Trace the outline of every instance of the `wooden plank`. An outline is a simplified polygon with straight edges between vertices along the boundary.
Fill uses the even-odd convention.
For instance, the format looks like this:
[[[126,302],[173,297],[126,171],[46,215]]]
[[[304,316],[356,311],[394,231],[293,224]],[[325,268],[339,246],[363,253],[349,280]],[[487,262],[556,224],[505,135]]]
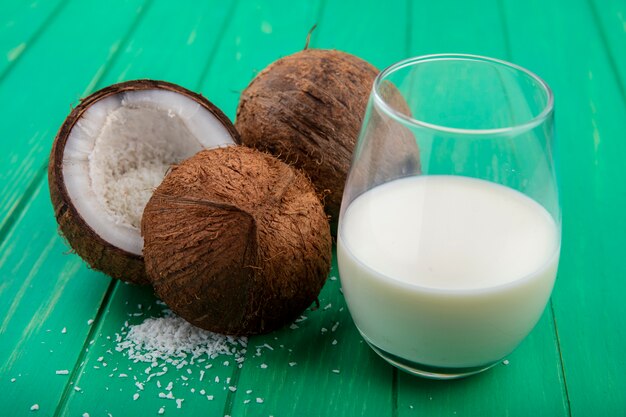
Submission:
[[[326,49],[339,49],[357,55],[381,69],[407,57],[408,48],[407,29],[409,23],[407,11],[410,3],[408,0],[398,0],[383,4],[379,1],[373,0],[357,1],[352,0],[337,2],[329,2],[324,6],[317,27],[312,35],[311,46]]]
[[[267,3],[261,0],[240,0],[229,27],[221,36],[220,43],[215,55],[199,88],[204,95],[211,98],[214,103],[233,120],[235,115],[240,93],[245,89],[256,73],[278,58],[297,52],[303,48],[309,30],[315,22],[318,11],[319,1],[295,2],[284,0],[279,0]]]
[[[3,107],[3,123],[0,141],[4,150],[0,155],[0,166],[7,167],[0,172],[0,230],[4,230],[10,215],[19,205],[24,192],[32,182],[41,180],[36,175],[45,163],[54,135],[69,111],[70,106],[92,89],[114,55],[128,32],[138,20],[146,0],[126,0],[118,3],[116,7],[100,2],[93,4],[81,1],[73,1],[67,4],[58,17],[54,19],[46,30],[45,36],[36,39],[21,59],[16,61],[12,69],[0,84],[0,100],[11,105]],[[69,48],[68,39],[72,42]],[[90,36],[80,36],[86,33]]]
[[[430,54],[451,53],[463,53],[490,56],[496,58],[507,59],[509,51],[507,33],[504,29],[501,10],[498,0],[483,0],[473,3],[450,0],[446,1],[411,3],[410,9],[409,42],[409,53],[414,56]]]
[[[69,4],[50,26],[43,38],[32,37],[33,45],[0,85],[0,96],[14,104],[7,109],[2,157],[9,168],[2,174],[2,230],[4,243],[0,265],[2,279],[1,296],[6,302],[1,305],[3,320],[0,331],[3,336],[0,351],[3,363],[1,384],[7,394],[4,410],[11,415],[25,415],[36,403],[40,415],[53,415],[91,329],[87,321],[96,318],[110,282],[109,278],[87,269],[82,261],[75,256],[64,256],[67,247],[57,233],[47,191],[47,185],[41,181],[45,176],[43,167],[53,135],[58,127],[53,115],[66,115],[69,102],[73,101],[85,87],[80,83],[90,81],[95,68],[104,68],[116,48],[110,49],[138,19],[143,2],[123,2],[116,10],[104,5]],[[66,34],[67,26],[79,32],[91,30],[96,36],[81,37],[74,46],[81,51],[53,48]],[[37,103],[38,124],[31,123],[23,116],[31,111],[33,102]],[[85,18],[91,13],[98,16],[97,23]],[[52,67],[40,72],[42,60]],[[77,62],[77,68],[71,68],[72,62]],[[24,82],[31,88],[23,89]],[[116,13],[124,15],[121,19]]]
[[[601,42],[604,46],[608,55],[608,65],[619,74],[619,81],[618,83],[622,97],[626,97],[625,87],[626,83],[626,55],[624,52],[626,49],[626,2],[619,0],[606,0],[598,1],[589,1],[592,16],[599,32]]]
[[[524,416],[537,412],[555,416],[568,414],[563,378],[559,362],[559,355],[552,315],[548,307],[540,322],[530,335],[508,359],[509,366],[501,364],[482,374],[459,381],[445,382],[425,381],[400,373],[398,379],[398,391],[397,398],[398,416],[423,415],[497,415]],[[410,34],[412,55],[449,52],[478,54],[504,59],[510,59],[507,28],[502,18],[502,11],[497,0],[487,0],[469,4],[453,1],[423,3],[412,7]]]
[[[91,330],[88,320],[96,318],[103,298],[110,281],[108,277],[90,270],[75,256],[62,254],[68,249],[57,233],[46,187],[42,185],[37,190],[27,208],[27,215],[21,217],[0,248],[0,374],[0,389],[4,394],[3,413],[12,416],[28,415],[31,406],[38,404],[40,415],[49,416],[53,415],[59,399],[71,375],[57,374],[59,370],[71,373],[83,348],[83,344]]]
[[[595,25],[588,1],[579,0],[570,2],[558,1],[552,2],[530,1],[523,4],[508,0],[506,8],[515,60],[544,77],[553,89],[556,100],[557,135],[561,174],[561,197],[563,212],[563,242],[560,272],[553,298],[572,416],[621,415],[626,408],[626,382],[623,371],[626,367],[624,348],[626,344],[626,329],[623,319],[626,315],[626,306],[623,302],[626,283],[622,278],[626,272],[622,257],[622,249],[626,243],[626,220],[623,215],[624,200],[623,187],[626,177],[621,160],[626,151],[624,136],[626,129],[626,108],[608,53],[601,40],[600,28]]]
[[[222,1],[211,0],[201,3],[191,0],[185,0],[175,3],[158,1],[149,8],[145,17],[138,25],[133,35],[122,49],[120,55],[98,83],[98,88],[118,82],[141,78],[163,80],[179,84],[192,90],[197,90],[207,64],[211,61],[217,47],[220,43],[222,31],[229,22],[237,2],[232,0],[226,4]],[[165,21],[171,22],[163,27]]]
[[[42,2],[35,0],[27,4],[17,1],[12,2],[8,1],[0,3],[0,83],[13,63],[22,55],[29,45],[33,43],[41,34],[58,14],[66,3],[59,0]]]
[[[1,326],[3,366],[1,382],[9,400],[4,409],[12,415],[25,415],[33,404],[38,404],[42,415],[52,415],[68,378],[64,373],[57,375],[56,370],[71,372],[90,328],[86,321],[96,316],[110,279],[86,269],[83,263],[74,256],[61,256],[67,249],[57,233],[46,187],[41,181],[45,172],[42,166],[52,138],[48,133],[56,131],[58,125],[51,126],[52,115],[45,112],[57,99],[65,97],[66,105],[57,105],[60,112],[67,113],[67,101],[74,100],[66,81],[89,80],[90,73],[79,71],[98,65],[110,55],[110,43],[115,41],[117,35],[106,30],[125,32],[135,22],[141,2],[126,2],[117,11],[126,14],[124,18],[116,18],[115,23],[107,22],[109,8],[70,3],[48,29],[48,37],[36,39],[26,55],[15,64],[14,70],[0,83],[0,95],[13,105],[6,107],[2,158],[8,169],[2,172],[2,224],[7,226],[7,216],[16,207],[25,189],[36,193],[31,201],[30,193],[21,200],[27,216],[21,216],[18,209],[10,220],[15,226],[10,234],[4,235],[10,228],[3,228],[2,258],[0,262],[3,322]],[[66,66],[76,59],[74,50],[59,50],[57,56],[50,57],[51,50],[65,35],[68,26],[80,31],[106,29],[102,35],[83,39],[75,47],[87,50],[82,56],[89,64],[78,65],[79,74],[73,74]],[[88,16],[91,11],[100,16],[99,22],[84,21],[76,24],[77,16]],[[37,103],[38,124],[31,123],[26,115],[33,111],[32,103]],[[53,67],[41,72],[42,60]],[[50,83],[48,76],[57,76],[58,84]],[[77,275],[87,276],[88,281],[82,281]]]

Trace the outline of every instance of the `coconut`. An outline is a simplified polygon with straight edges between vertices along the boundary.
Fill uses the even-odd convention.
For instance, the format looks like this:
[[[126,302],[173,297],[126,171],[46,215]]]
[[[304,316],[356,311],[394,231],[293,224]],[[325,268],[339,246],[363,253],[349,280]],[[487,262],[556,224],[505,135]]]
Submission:
[[[235,146],[203,151],[173,168],[153,194],[145,208],[142,221],[146,270],[157,295],[176,313],[198,327],[225,334],[242,335],[266,333],[293,321],[316,299],[330,269],[332,243],[328,220],[312,185],[302,173],[269,155],[250,148]]]
[[[241,136],[242,143],[273,154],[282,160],[302,170],[309,176],[319,193],[324,196],[325,207],[333,222],[337,222],[344,185],[372,86],[378,70],[367,62],[355,56],[336,50],[307,49],[283,58],[271,64],[256,76],[242,94],[237,112],[235,125]]]
[[[72,248],[92,267],[118,279],[139,284],[147,283],[142,255],[143,241],[140,232],[140,222],[144,206],[170,166],[177,163],[203,149],[239,143],[238,135],[232,124],[223,113],[203,97],[176,85],[160,81],[138,80],[114,85],[103,89],[86,98],[72,111],[63,124],[53,144],[49,164],[49,187],[56,218],[63,234]]]

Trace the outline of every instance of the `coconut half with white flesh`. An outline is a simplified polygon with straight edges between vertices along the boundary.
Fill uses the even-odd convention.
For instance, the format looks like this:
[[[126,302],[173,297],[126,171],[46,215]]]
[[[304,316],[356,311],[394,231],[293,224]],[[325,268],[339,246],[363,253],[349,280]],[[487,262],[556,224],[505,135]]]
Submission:
[[[161,182],[170,167],[204,149],[233,145],[241,141],[232,123],[222,112],[205,98],[182,87],[167,82],[148,80],[137,80],[118,84],[102,89],[86,98],[68,116],[54,141],[49,162],[49,183],[51,198],[60,230],[72,248],[92,267],[120,280],[140,284],[148,284],[142,254],[143,244],[140,229],[143,210],[153,191]]]

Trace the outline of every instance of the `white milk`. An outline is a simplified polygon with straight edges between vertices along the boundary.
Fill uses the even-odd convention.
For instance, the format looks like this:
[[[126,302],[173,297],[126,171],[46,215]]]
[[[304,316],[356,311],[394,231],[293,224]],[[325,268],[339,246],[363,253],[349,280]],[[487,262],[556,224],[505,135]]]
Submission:
[[[553,219],[542,206],[518,191],[488,181],[456,176],[418,176],[393,181],[374,188],[355,199],[345,211],[341,220],[338,243],[338,261],[343,290],[354,321],[366,339],[380,349],[414,363],[438,367],[461,368],[487,365],[501,359],[512,351],[532,329],[542,314],[553,287],[559,257],[560,231]]]

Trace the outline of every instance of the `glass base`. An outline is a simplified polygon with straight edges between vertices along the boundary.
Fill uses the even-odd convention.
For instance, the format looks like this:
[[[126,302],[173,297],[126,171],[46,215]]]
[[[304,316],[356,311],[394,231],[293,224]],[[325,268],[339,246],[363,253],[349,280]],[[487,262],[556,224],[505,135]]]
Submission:
[[[496,365],[499,361],[490,364],[474,367],[451,368],[445,367],[437,367],[413,362],[389,353],[375,346],[365,337],[363,337],[370,347],[381,357],[389,363],[399,369],[410,374],[425,378],[439,380],[448,380],[457,379],[473,375],[484,371]]]

